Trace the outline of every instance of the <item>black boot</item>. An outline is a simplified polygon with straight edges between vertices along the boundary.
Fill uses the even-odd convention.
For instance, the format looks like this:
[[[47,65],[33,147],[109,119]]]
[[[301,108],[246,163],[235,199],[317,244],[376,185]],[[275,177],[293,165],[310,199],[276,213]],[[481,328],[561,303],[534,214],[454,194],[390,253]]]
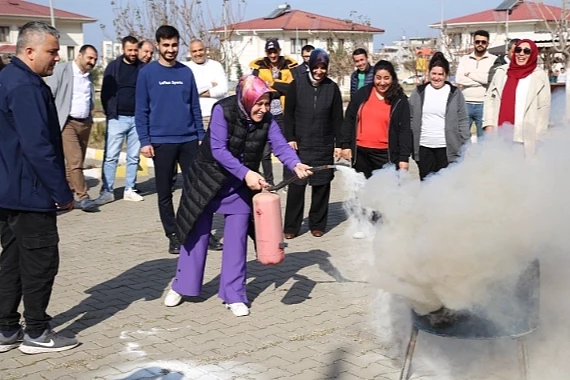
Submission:
[[[223,249],[223,245],[214,235],[210,234],[209,243],[208,248],[209,250],[220,251]]]
[[[180,252],[180,247],[181,245],[176,235],[177,234],[170,234],[172,235],[168,236],[169,240],[169,248],[168,252],[171,254],[179,254]]]

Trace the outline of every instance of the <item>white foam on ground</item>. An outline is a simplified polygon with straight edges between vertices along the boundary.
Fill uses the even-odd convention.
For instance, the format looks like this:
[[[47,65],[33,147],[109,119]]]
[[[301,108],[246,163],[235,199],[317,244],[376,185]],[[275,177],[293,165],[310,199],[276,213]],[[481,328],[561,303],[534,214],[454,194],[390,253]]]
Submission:
[[[141,363],[133,363],[121,366],[119,370],[124,371],[121,375],[106,376],[105,378],[111,380],[137,380],[142,379],[165,380],[206,380],[210,379],[215,380],[241,378],[250,375],[255,376],[256,379],[264,379],[258,374],[267,370],[266,368],[260,365],[243,363],[235,361],[227,361],[215,364],[203,364],[201,365],[172,360],[166,361],[159,360]]]

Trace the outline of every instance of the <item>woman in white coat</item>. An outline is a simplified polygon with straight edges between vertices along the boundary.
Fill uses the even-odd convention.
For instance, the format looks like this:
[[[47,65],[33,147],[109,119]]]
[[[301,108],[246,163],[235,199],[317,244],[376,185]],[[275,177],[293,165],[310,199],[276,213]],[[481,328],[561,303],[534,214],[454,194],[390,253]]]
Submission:
[[[498,128],[512,128],[513,141],[524,145],[525,155],[535,154],[536,144],[547,130],[549,118],[551,98],[550,85],[547,73],[537,65],[538,57],[538,47],[532,40],[524,39],[517,43],[510,63],[499,67],[496,72],[485,96],[484,109],[484,125],[486,131]]]

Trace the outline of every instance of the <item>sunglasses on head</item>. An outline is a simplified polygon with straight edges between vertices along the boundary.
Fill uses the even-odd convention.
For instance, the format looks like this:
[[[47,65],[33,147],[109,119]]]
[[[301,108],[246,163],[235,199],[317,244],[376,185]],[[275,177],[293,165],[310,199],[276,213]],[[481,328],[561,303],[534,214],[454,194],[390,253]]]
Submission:
[[[514,51],[517,53],[517,54],[522,52],[523,53],[526,55],[530,55],[532,51],[530,48],[524,48],[524,49],[521,47],[516,47]]]
[[[488,41],[484,40],[476,40],[473,42],[477,45],[487,45]]]

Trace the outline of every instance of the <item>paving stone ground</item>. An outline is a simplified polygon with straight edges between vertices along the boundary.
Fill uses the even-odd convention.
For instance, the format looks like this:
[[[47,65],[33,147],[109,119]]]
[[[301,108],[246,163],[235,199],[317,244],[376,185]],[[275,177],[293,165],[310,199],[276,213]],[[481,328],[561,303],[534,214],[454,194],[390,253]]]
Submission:
[[[120,200],[102,207],[99,213],[87,213],[75,210],[59,217],[61,264],[49,309],[55,328],[77,335],[83,345],[68,352],[27,356],[15,349],[0,356],[0,379],[129,379],[261,379],[369,379],[390,380],[398,378],[401,359],[399,350],[391,354],[377,340],[372,310],[376,291],[365,281],[362,256],[369,248],[370,240],[353,240],[347,232],[349,226],[341,206],[346,196],[341,179],[334,180],[327,235],[314,239],[304,224],[302,236],[289,241],[286,260],[278,266],[263,266],[256,261],[251,245],[248,255],[248,295],[252,303],[250,317],[237,318],[224,308],[217,296],[221,252],[209,252],[202,297],[188,300],[176,308],[165,308],[162,303],[175,270],[177,257],[167,253],[167,241],[163,234],[157,211],[157,201],[152,174],[138,180],[146,201],[137,203]],[[430,369],[418,367],[412,379],[442,379]],[[515,379],[508,370],[506,377],[486,375],[484,379]],[[421,336],[417,355],[429,355],[429,348],[422,349]],[[91,194],[96,197],[99,185],[91,180]],[[174,199],[179,198],[181,190],[177,188]]]

